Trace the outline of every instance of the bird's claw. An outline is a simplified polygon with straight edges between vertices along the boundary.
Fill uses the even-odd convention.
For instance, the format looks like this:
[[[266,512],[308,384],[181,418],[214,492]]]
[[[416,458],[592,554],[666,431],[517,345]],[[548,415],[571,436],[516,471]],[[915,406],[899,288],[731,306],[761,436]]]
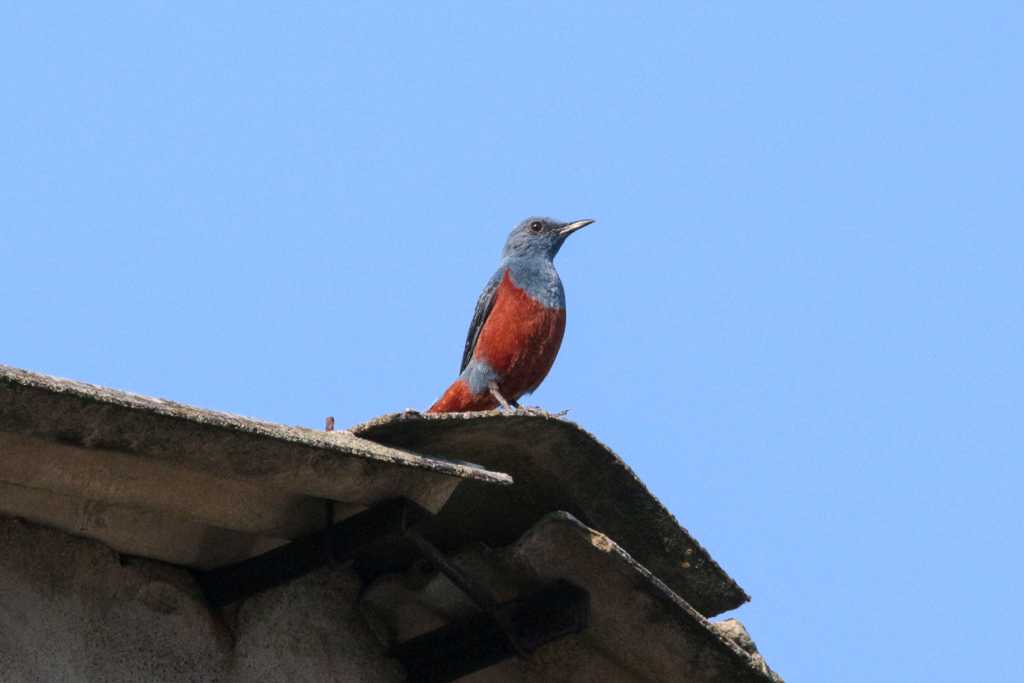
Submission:
[[[488,392],[499,402],[501,412],[506,415],[523,415],[556,418],[560,418],[566,415],[570,411],[567,409],[553,414],[538,406],[520,406],[515,400],[509,401],[501,394],[496,382],[491,382],[488,386]]]
[[[560,418],[565,416],[569,411],[568,409],[560,411],[556,413],[551,413],[544,409],[538,406],[527,406],[525,407],[518,407],[515,412],[517,414],[542,417],[555,418]]]

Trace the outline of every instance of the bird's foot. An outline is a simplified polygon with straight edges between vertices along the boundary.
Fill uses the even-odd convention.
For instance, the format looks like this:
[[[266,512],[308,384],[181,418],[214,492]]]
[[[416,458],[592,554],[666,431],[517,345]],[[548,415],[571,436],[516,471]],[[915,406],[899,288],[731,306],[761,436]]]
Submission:
[[[519,404],[515,401],[508,401],[500,392],[498,388],[497,383],[492,381],[488,385],[488,389],[490,393],[499,403],[503,412],[507,414],[511,413],[519,409]]]
[[[569,410],[567,409],[555,413],[551,413],[544,409],[538,406],[528,406],[524,407],[518,407],[516,412],[522,414],[536,416],[555,418],[561,418],[568,414]]]

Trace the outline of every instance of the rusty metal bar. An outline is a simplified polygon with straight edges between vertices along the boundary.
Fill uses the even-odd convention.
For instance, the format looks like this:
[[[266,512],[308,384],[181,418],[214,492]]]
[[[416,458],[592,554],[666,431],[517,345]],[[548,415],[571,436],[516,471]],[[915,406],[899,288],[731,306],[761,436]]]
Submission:
[[[515,652],[524,657],[527,653],[518,641],[515,631],[505,620],[497,602],[490,592],[452,563],[431,543],[415,530],[411,529],[406,532],[405,537],[410,540],[419,552],[427,559],[458,588],[469,597],[480,610],[490,616],[498,626]]]
[[[405,533],[405,537],[409,539],[424,558],[428,560],[456,586],[470,598],[482,611],[490,613],[496,609],[498,603],[491,594],[480,586],[446,558],[444,554],[418,532],[411,529]]]

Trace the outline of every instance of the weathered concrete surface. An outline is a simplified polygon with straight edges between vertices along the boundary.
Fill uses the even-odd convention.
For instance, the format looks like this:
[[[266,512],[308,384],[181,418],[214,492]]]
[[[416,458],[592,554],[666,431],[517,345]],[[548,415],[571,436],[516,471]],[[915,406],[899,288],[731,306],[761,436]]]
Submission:
[[[241,533],[149,509],[111,504],[57,494],[43,489],[0,483],[0,509],[4,514],[19,517],[82,536],[98,540],[117,551],[195,568],[207,569],[227,564],[241,558],[259,554],[284,543],[286,539]]]
[[[350,570],[321,571],[248,600],[225,617],[209,612],[189,572],[150,560],[121,557],[99,543],[7,517],[0,517],[0,666],[0,681],[7,683],[97,682],[114,683],[203,681],[210,683],[360,681],[388,683],[405,679],[395,662],[383,656],[383,649],[354,608],[361,583]]]
[[[511,547],[493,550],[481,546],[458,553],[452,560],[466,573],[481,582],[497,600],[508,601],[556,579],[564,579],[591,592],[591,625],[583,632],[543,646],[527,660],[510,660],[460,680],[476,683],[514,681],[577,682],[582,681],[724,683],[771,683],[781,681],[771,673],[746,633],[735,619],[720,628],[710,623],[608,537],[584,525],[566,512],[547,515]],[[403,574],[383,575],[365,591],[360,605],[383,642],[401,642],[444,625],[449,620],[470,615],[475,609],[444,576],[415,564]]]
[[[248,557],[388,498],[405,496],[440,514],[423,530],[492,588],[498,599],[509,599],[559,577],[589,590],[595,617],[588,631],[542,648],[528,661],[509,661],[465,681],[769,681],[772,675],[741,628],[727,623],[713,628],[678,593],[711,616],[744,602],[746,596],[609,449],[572,423],[543,416],[490,413],[437,416],[405,414],[378,419],[351,432],[327,433],[276,425],[0,367],[0,681],[322,681],[393,681],[405,678],[395,662],[383,656],[383,644],[435,628],[474,609],[461,594],[421,563],[377,580],[361,601],[369,621],[355,607],[361,596],[360,578],[349,568],[330,568],[246,600],[224,612],[209,612],[187,570],[117,552],[205,569]],[[356,565],[365,577],[408,564],[410,556],[390,557],[387,542],[361,555]],[[6,512],[76,535],[4,516]],[[568,511],[609,536],[582,525]]]
[[[513,475],[514,487],[459,487],[426,533],[440,546],[454,550],[471,541],[481,541],[493,546],[511,544],[546,514],[554,510],[565,510],[611,537],[702,614],[710,617],[739,606],[750,598],[646,488],[627,465],[604,444],[572,422],[549,416],[492,412],[433,415],[409,412],[382,417],[353,428],[354,434],[390,446],[466,459]]]
[[[103,541],[118,551],[203,568],[241,559],[318,528],[326,518],[328,501],[337,502],[336,518],[387,499],[404,496],[436,512],[463,480],[486,487],[511,483],[509,476],[468,463],[425,456],[377,444],[345,432],[328,433],[268,423],[0,366],[0,512],[19,516]]]
[[[747,653],[756,667],[768,675],[777,683],[781,683],[782,679],[770,668],[743,624],[735,619],[725,619],[719,622],[712,623],[711,628],[721,635],[729,639]]]

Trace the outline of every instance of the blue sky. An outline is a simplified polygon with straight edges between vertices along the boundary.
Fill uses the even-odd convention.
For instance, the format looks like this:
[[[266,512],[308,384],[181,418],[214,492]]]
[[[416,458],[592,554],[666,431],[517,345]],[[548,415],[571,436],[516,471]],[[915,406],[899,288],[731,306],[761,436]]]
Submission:
[[[0,363],[278,421],[317,427],[329,413],[346,426],[386,412],[429,405],[455,376],[475,298],[494,268],[506,233],[527,214],[599,220],[567,243],[557,262],[568,292],[568,327],[560,358],[532,402],[569,414],[615,449],[753,597],[738,612],[771,664],[790,681],[1021,681],[1021,599],[1024,341],[1023,11],[1019,3],[736,4],[704,3],[306,3],[299,8],[243,3],[144,2],[118,7],[25,4],[0,8]]]

